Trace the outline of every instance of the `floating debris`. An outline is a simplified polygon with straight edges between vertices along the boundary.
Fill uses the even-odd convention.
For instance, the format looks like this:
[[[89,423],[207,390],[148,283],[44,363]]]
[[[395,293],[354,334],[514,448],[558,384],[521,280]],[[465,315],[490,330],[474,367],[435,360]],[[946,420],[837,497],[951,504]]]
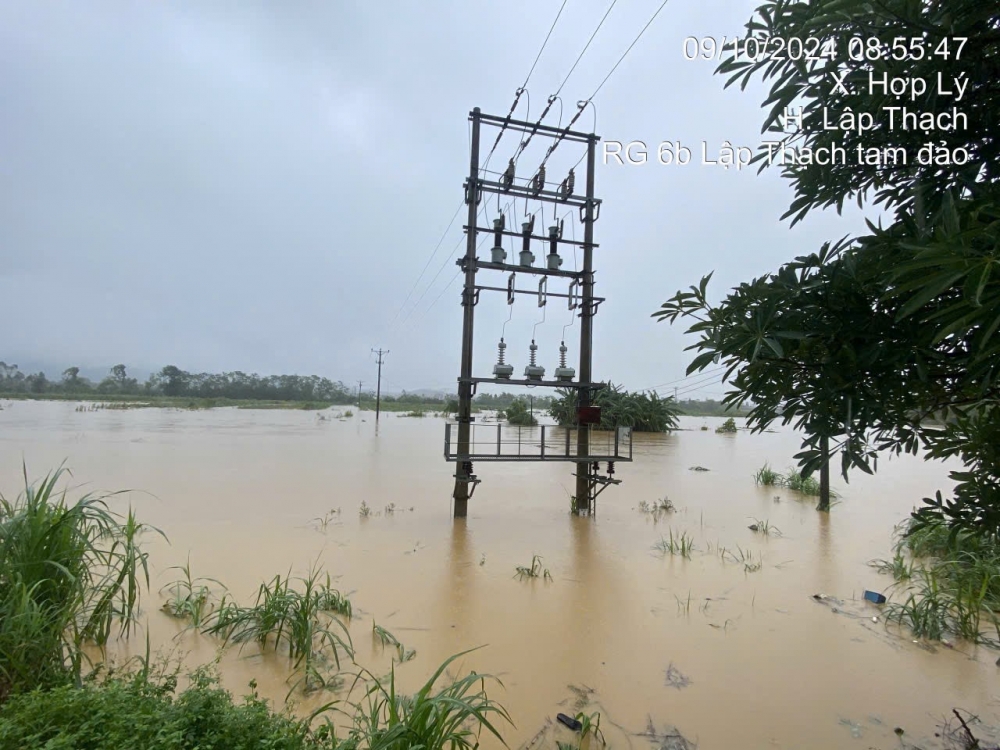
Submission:
[[[693,466],[688,468],[691,471],[702,472],[706,472],[710,471],[709,469],[701,466]]]
[[[683,689],[691,685],[692,681],[675,667],[671,661],[665,672],[665,685],[678,689]]]
[[[852,736],[856,739],[861,739],[863,732],[863,727],[858,723],[842,717],[838,722],[843,726],[848,727]]]
[[[698,744],[690,740],[683,736],[679,730],[675,727],[671,726],[666,727],[663,732],[657,731],[650,716],[645,731],[636,735],[649,739],[653,747],[657,750],[696,750]]]

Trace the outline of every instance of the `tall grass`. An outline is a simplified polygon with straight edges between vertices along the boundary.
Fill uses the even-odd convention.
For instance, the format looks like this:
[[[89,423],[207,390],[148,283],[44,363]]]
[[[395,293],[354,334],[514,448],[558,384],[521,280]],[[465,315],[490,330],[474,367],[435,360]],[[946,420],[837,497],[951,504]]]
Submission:
[[[935,640],[955,636],[1000,649],[1000,548],[991,540],[951,529],[941,522],[915,527],[906,524],[901,528],[893,560],[873,563],[879,569],[893,574],[904,599],[887,604],[887,619],[910,628],[917,636]]]
[[[149,586],[147,556],[139,546],[140,537],[150,528],[138,522],[131,508],[124,517],[110,511],[106,502],[112,495],[87,494],[72,502],[57,486],[67,470],[61,466],[36,484],[30,483],[24,468],[25,490],[12,501],[0,495],[0,702],[13,693],[81,679],[86,643],[104,647],[116,628],[124,637],[130,634],[139,610],[141,586]]]
[[[483,727],[506,747],[492,717],[513,725],[507,710],[487,696],[486,680],[502,685],[495,677],[471,673],[440,688],[434,687],[448,667],[466,651],[455,655],[446,660],[413,696],[401,696],[396,689],[394,667],[386,680],[379,680],[368,672],[362,672],[371,678],[371,684],[359,702],[354,704],[353,724],[347,737],[337,745],[338,750],[408,750],[412,748],[425,748],[429,750],[472,750],[479,747]]]

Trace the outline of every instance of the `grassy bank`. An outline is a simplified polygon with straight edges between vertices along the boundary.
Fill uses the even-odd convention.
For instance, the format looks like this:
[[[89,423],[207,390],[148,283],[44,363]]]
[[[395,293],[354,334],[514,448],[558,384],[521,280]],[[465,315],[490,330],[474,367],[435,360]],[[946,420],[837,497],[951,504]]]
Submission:
[[[907,628],[919,637],[943,641],[953,638],[961,638],[995,648],[1000,648],[1000,545],[996,539],[950,528],[941,522],[920,523],[912,519],[900,527],[892,560],[873,561],[874,566],[894,579],[886,613],[889,620]]]
[[[744,417],[749,413],[749,409],[736,409],[728,407],[720,402],[708,400],[704,401],[681,400],[677,402],[676,407],[678,414],[685,416],[720,417]]]
[[[0,399],[15,401],[39,400],[46,401],[75,401],[97,405],[112,405],[104,408],[161,408],[204,409],[228,407],[251,409],[323,410],[333,407],[358,410],[358,402],[338,403],[322,401],[265,400],[247,399],[175,397],[158,395],[104,394],[85,393],[81,394],[63,393],[39,394],[12,393],[0,395]],[[382,400],[380,408],[382,412],[422,412],[427,415],[443,413],[447,405],[444,401],[404,402]],[[364,411],[375,411],[376,399],[362,398],[360,409]],[[473,412],[480,412],[480,408],[474,405]]]
[[[114,404],[124,408],[164,408],[203,409],[221,407],[232,407],[248,409],[285,409],[320,410],[336,406],[350,408],[352,404],[338,404],[322,401],[291,401],[217,398],[199,398],[180,396],[113,394],[74,394],[70,393],[30,394],[16,393],[18,394],[0,394],[0,399],[16,401],[41,400],[46,401],[77,401],[90,404]]]

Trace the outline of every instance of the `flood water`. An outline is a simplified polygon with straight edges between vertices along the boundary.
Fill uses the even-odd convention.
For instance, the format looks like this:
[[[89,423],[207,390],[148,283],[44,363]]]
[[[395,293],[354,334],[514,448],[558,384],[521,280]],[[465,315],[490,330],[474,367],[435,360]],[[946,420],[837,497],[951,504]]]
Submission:
[[[491,686],[490,694],[506,706],[517,726],[503,729],[509,747],[553,745],[569,733],[547,725],[559,711],[574,715],[578,699],[602,715],[602,728],[614,747],[684,747],[665,737],[674,728],[701,748],[899,748],[894,728],[903,727],[907,742],[936,748],[935,727],[958,706],[995,724],[1000,707],[996,653],[958,642],[953,649],[917,642],[883,623],[879,607],[861,601],[863,589],[884,590],[891,581],[868,566],[870,559],[890,557],[892,530],[923,497],[948,488],[947,466],[908,456],[880,462],[878,475],[833,480],[841,500],[828,515],[786,490],[755,487],[751,476],[767,460],[778,470],[790,466],[800,438],[787,427],[760,435],[714,433],[720,419],[684,418],[674,435],[635,435],[634,462],[615,465],[621,484],[602,493],[592,519],[570,515],[571,463],[479,463],[468,519],[451,519],[452,465],[443,461],[444,419],[383,415],[377,432],[371,411],[340,420],[305,411],[139,409],[77,412],[75,402],[6,402],[0,414],[0,492],[11,498],[22,488],[21,460],[37,478],[64,460],[83,490],[134,490],[113,501],[168,534],[169,544],[149,537],[153,594],[146,600],[147,628],[154,648],[177,648],[190,666],[213,660],[218,641],[191,633],[158,609],[165,597],[155,593],[189,557],[194,575],[217,578],[249,604],[259,584],[279,573],[303,574],[319,560],[358,609],[351,628],[359,664],[383,675],[391,659],[372,643],[372,620],[387,628],[418,655],[395,669],[404,690],[414,690],[448,655],[482,645],[460,667],[499,676],[505,687]],[[225,685],[238,694],[255,677],[263,694],[280,702],[289,690],[287,659],[247,648],[221,657]],[[696,548],[690,560],[659,553],[652,546],[671,531],[692,536]],[[538,554],[553,579],[516,580],[514,570]],[[719,548],[747,550],[763,564],[755,573],[720,555]],[[667,495],[677,511],[655,519],[637,508]],[[764,519],[782,532],[764,538],[747,527]],[[302,711],[333,697],[323,694],[299,700]],[[311,521],[339,507],[324,532]],[[814,593],[843,599],[842,606],[813,600]],[[146,649],[142,634],[129,645],[138,654]],[[365,519],[357,512],[363,500],[374,512]]]

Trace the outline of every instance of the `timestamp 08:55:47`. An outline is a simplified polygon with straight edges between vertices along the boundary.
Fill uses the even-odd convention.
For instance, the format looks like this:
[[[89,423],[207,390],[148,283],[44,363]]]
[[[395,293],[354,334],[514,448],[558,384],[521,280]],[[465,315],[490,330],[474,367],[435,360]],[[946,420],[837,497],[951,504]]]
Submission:
[[[873,61],[918,61],[928,58],[960,61],[969,37],[947,37],[934,39],[926,36],[896,37],[889,41],[873,36],[854,36],[846,39],[831,37],[724,37],[720,39],[710,36],[697,37],[689,36],[683,40],[683,56],[685,60],[732,60],[756,63],[764,61],[798,61],[847,59],[854,62]]]

